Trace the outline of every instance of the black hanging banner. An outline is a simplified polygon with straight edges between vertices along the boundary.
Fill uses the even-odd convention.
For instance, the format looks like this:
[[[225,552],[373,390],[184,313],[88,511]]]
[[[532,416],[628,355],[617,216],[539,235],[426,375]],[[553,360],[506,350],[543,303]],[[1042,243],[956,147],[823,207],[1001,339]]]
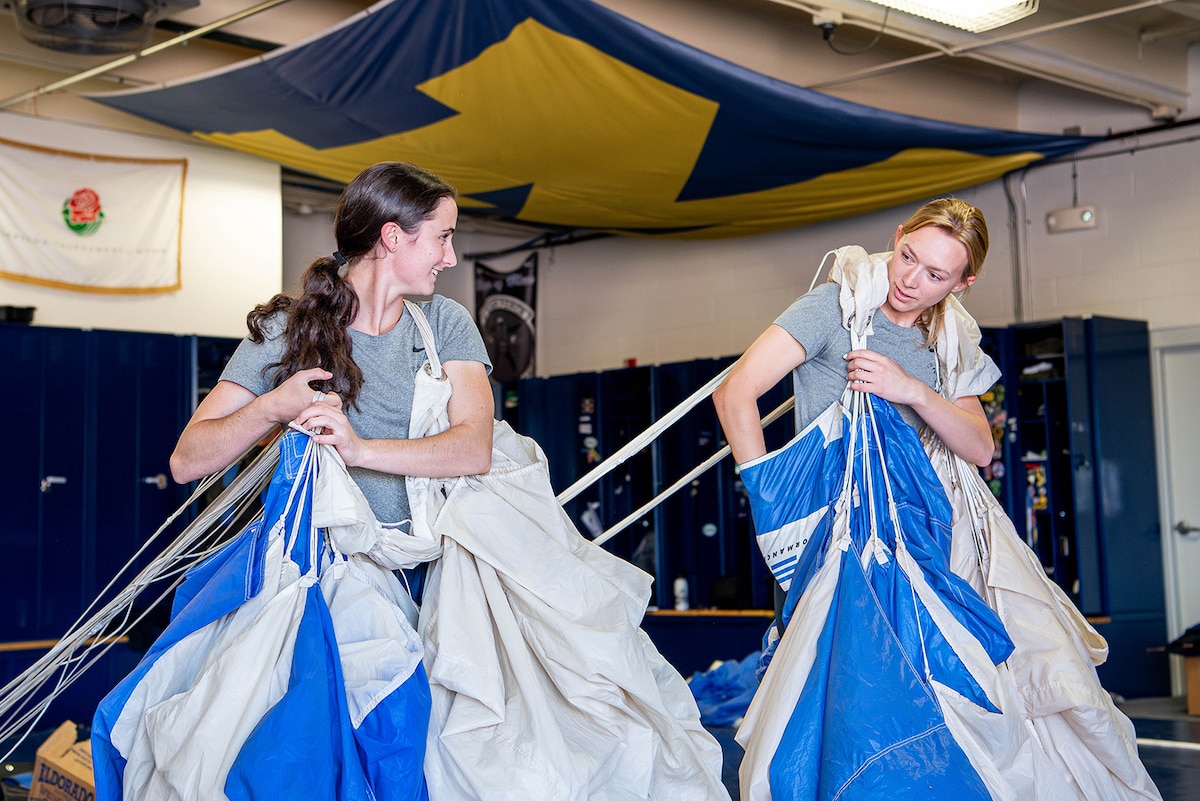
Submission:
[[[493,366],[492,379],[501,382],[534,375],[535,338],[536,278],[538,255],[535,251],[517,269],[501,273],[482,262],[476,262],[475,271],[476,318]]]

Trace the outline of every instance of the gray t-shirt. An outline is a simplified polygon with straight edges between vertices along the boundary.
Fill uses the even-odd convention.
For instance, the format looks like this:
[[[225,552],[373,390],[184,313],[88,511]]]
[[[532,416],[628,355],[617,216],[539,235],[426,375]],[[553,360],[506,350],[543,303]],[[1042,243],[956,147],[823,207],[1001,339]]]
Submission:
[[[407,310],[391,331],[376,337],[351,328],[352,354],[364,377],[356,411],[353,407],[345,407],[348,420],[361,438],[407,439],[416,373],[426,360],[424,344]],[[470,314],[460,303],[435,294],[431,299],[420,304],[431,325],[441,361],[475,361],[483,363],[490,374],[491,366],[481,335]],[[284,320],[282,313],[267,326],[268,337],[261,345],[243,339],[220,378],[241,385],[258,396],[275,387],[270,374],[264,375],[264,368],[280,359],[285,345],[282,337]],[[403,477],[354,467],[349,472],[362,490],[377,518],[384,522],[397,522],[409,518],[409,508]]]
[[[826,282],[797,299],[775,321],[804,347],[807,360],[793,371],[797,432],[801,430],[840,396],[846,387],[847,366],[843,356],[851,350],[850,333],[842,326],[838,284]],[[933,348],[924,344],[924,334],[919,327],[901,327],[892,322],[882,312],[874,315],[872,325],[874,333],[867,338],[866,347],[893,360],[910,374],[934,389],[938,389],[937,358]],[[920,429],[924,424],[910,406],[895,404],[906,423]]]

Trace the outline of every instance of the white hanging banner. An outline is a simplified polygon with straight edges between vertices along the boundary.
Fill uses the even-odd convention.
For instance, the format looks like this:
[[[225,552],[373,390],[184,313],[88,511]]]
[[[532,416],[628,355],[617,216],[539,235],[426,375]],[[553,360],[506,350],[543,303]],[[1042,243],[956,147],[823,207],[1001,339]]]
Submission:
[[[94,155],[56,150],[0,139],[0,278],[77,291],[116,294],[146,294],[178,291],[181,287],[180,248],[186,159],[137,159]]]

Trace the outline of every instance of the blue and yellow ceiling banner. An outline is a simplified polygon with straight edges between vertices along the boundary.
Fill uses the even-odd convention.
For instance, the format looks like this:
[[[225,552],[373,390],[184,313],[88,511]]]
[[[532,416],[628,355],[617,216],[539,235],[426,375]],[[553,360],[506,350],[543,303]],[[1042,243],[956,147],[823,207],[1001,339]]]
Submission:
[[[235,67],[166,87],[90,96],[96,101],[302,171],[346,182],[371,162],[406,160],[436,172],[459,189],[461,210],[555,228],[597,230],[633,235],[707,239],[764,233],[922,200],[994,179],[1036,161],[1063,155],[1095,141],[1090,138],[1017,133],[919,119],[843,101],[755,73],[681,43],[586,0],[394,0],[377,4],[326,33]]]

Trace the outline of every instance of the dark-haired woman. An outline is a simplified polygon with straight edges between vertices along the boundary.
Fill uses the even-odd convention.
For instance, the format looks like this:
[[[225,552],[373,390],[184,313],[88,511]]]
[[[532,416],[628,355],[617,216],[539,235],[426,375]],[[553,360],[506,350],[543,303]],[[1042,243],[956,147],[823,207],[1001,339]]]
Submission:
[[[367,168],[346,187],[333,220],[337,252],[315,260],[305,272],[301,296],[278,295],[248,314],[249,336],[238,348],[213,390],[204,399],[183,431],[170,462],[175,481],[186,482],[223,469],[275,427],[293,422],[307,429],[324,429],[315,442],[335,446],[380,521],[394,523],[410,517],[403,476],[450,476],[486,473],[491,463],[493,400],[487,376],[490,368],[485,346],[468,310],[452,300],[437,295],[423,305],[454,391],[449,403],[450,429],[436,436],[407,440],[415,374],[425,360],[411,315],[404,310],[406,295],[432,296],[439,273],[457,264],[452,242],[458,215],[454,188],[429,173],[409,164],[389,162]]]
[[[421,720],[411,716],[386,735],[406,744],[428,720],[424,775],[433,801],[501,798],[583,801],[588,798],[728,800],[720,778],[721,747],[702,727],[688,687],[637,627],[649,596],[650,577],[581,538],[555,504],[540,448],[494,421],[486,352],[477,328],[463,306],[436,295],[421,307],[450,386],[446,431],[408,440],[412,415],[421,423],[429,410],[425,341],[405,304],[406,295],[432,295],[439,272],[456,264],[451,239],[458,218],[452,188],[408,164],[383,164],[368,169],[347,186],[334,220],[338,251],[311,264],[298,299],[280,294],[248,315],[250,333],[184,430],[170,464],[177,480],[186,481],[221,469],[278,425],[294,422],[337,450],[381,523],[412,519],[412,531],[428,525],[430,479],[477,475],[477,480],[439,483],[445,503],[437,517],[437,547],[418,623],[431,693],[431,713]],[[496,471],[492,471],[494,427],[497,434]]]

